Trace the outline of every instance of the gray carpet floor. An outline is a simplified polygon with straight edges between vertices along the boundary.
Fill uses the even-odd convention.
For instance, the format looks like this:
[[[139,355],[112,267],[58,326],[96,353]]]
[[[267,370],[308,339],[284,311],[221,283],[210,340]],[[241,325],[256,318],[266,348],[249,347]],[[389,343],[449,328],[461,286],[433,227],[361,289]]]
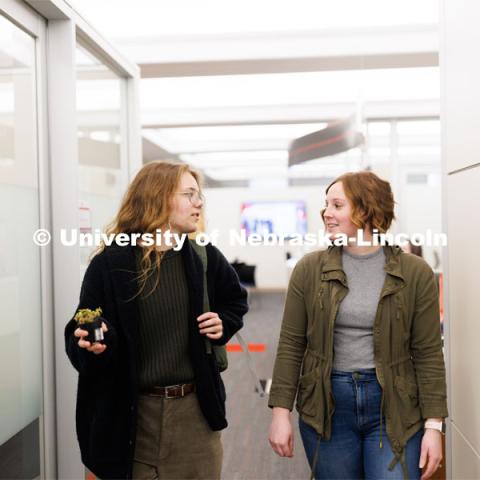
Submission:
[[[249,371],[245,354],[240,352],[229,352],[229,369],[222,374],[227,392],[227,414],[229,426],[222,434],[224,457],[222,480],[309,479],[310,473],[298,430],[298,417],[295,411],[292,417],[295,434],[294,458],[281,458],[274,453],[268,442],[268,432],[271,419],[271,410],[267,407],[268,397],[261,398],[255,391],[254,382]],[[281,323],[285,294],[281,292],[251,292],[249,300],[251,309],[245,318],[245,325],[241,332],[246,342],[266,345],[266,352],[251,352],[260,379],[271,379]],[[235,337],[230,343],[238,343]]]

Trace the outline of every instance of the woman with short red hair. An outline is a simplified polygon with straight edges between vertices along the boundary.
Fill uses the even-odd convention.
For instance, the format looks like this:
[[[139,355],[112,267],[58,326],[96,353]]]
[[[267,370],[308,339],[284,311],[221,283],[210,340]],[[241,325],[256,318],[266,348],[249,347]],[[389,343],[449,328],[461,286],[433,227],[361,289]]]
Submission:
[[[445,371],[441,340],[437,290],[432,270],[421,258],[404,252],[397,246],[380,246],[373,241],[375,230],[385,234],[394,219],[394,200],[390,184],[371,172],[364,171],[340,176],[326,188],[326,203],[322,215],[330,239],[349,239],[344,246],[334,246],[305,256],[297,265],[290,279],[268,406],[274,409],[269,439],[274,451],[281,456],[291,457],[293,453],[293,436],[290,415],[295,399],[300,418],[300,431],[308,460],[316,479],[368,479],[429,478],[439,466],[442,458],[441,437],[444,427],[443,419],[447,416]],[[367,245],[356,243],[360,229]]]

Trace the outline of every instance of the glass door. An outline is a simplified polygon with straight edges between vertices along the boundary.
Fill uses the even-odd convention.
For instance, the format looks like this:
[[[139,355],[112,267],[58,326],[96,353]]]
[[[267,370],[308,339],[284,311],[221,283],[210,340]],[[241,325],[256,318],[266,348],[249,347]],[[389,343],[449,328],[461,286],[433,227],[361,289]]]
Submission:
[[[0,7],[0,303],[2,312],[0,326],[0,479],[33,479],[41,476],[43,463],[43,386],[41,261],[40,248],[32,241],[32,235],[40,226],[39,149],[38,133],[39,129],[38,100],[37,39],[17,24]],[[35,25],[39,24],[39,18],[35,18]]]

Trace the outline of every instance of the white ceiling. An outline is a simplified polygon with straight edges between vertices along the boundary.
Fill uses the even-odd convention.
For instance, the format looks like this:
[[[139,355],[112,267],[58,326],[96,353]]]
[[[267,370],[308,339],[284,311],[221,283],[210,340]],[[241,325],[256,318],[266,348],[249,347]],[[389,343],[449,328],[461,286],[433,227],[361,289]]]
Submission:
[[[438,28],[438,0],[338,0],[331,2],[320,0],[245,0],[238,2],[227,0],[178,0],[171,2],[146,0],[68,0],[95,28],[142,68],[141,111],[144,134],[150,145],[158,145],[159,157],[171,156],[193,164],[217,181],[250,180],[254,177],[289,178],[336,175],[339,170],[360,168],[365,162],[359,149],[336,156],[287,169],[288,143],[297,137],[318,129],[327,121],[357,113],[360,117],[374,119],[407,118],[436,118],[439,111]],[[385,143],[390,141],[387,133]]]
[[[95,27],[108,38],[136,38],[140,36],[222,34],[258,32],[288,32],[292,31],[381,26],[432,24],[438,23],[439,9],[437,0],[337,0],[333,2],[322,0],[241,0],[178,0],[171,2],[152,0],[66,0]]]

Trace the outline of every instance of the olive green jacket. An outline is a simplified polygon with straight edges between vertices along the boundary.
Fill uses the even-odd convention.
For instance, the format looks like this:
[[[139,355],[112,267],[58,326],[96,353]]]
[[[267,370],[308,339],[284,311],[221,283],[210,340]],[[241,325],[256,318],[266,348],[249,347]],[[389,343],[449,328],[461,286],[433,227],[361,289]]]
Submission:
[[[417,256],[403,253],[399,247],[385,246],[384,250],[386,278],[381,294],[374,323],[373,334],[376,374],[383,391],[382,404],[386,430],[396,461],[403,460],[403,449],[408,439],[423,426],[422,421],[427,418],[447,416],[445,371],[440,330],[438,294],[433,272],[426,262]],[[269,407],[282,407],[292,410],[296,396],[296,407],[303,420],[317,431],[321,438],[329,439],[331,434],[331,420],[335,404],[330,381],[333,359],[333,347],[334,325],[339,305],[348,292],[347,278],[342,268],[342,248],[333,246],[327,250],[311,253],[302,258],[293,271],[289,285],[269,400]]]

